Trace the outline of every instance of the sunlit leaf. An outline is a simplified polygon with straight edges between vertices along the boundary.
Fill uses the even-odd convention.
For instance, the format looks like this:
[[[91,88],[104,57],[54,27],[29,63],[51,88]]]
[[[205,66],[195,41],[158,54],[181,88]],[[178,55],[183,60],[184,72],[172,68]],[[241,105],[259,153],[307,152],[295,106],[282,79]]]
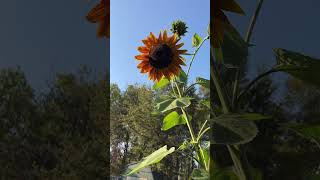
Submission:
[[[320,60],[295,52],[286,50],[284,49],[274,49],[275,54],[277,59],[277,65],[276,69],[280,71],[286,72],[294,77],[299,79],[305,82],[318,86],[320,86]]]
[[[199,46],[202,40],[202,39],[196,32],[192,38],[192,46],[195,47]]]
[[[153,88],[154,90],[166,87],[170,82],[167,78],[163,77],[160,81],[154,84]]]
[[[209,173],[203,169],[194,169],[192,172],[192,176],[191,174],[192,179],[197,180],[209,180]]]
[[[156,106],[157,110],[163,113],[170,110],[177,108],[188,107],[191,103],[191,101],[189,101],[193,98],[184,97],[183,98],[171,99],[169,99],[157,104]]]
[[[175,111],[174,111],[170,113],[164,118],[162,128],[163,132],[164,131],[168,130],[177,125],[186,124],[186,122],[185,118],[184,118]]]
[[[207,141],[206,140],[205,145],[200,146],[202,147],[199,152],[200,152],[201,157],[198,157],[198,158],[200,162],[203,166],[204,168],[205,166],[206,170],[209,170],[209,166],[210,156],[209,152],[210,150],[210,143],[211,142]]]
[[[175,148],[173,147],[168,150],[167,147],[167,145],[165,145],[165,146],[159,149],[143,159],[142,161],[129,172],[125,175],[130,175],[138,172],[144,168],[148,166],[159,162],[165,157],[169,154],[170,154],[175,151]]]
[[[210,89],[210,80],[208,80],[204,78],[199,77],[196,79],[196,83],[197,83],[206,88]]]

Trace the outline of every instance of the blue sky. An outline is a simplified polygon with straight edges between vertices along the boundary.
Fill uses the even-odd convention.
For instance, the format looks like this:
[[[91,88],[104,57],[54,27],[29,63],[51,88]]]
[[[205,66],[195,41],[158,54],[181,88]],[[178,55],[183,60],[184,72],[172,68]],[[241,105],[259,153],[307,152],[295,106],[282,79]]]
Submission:
[[[140,71],[136,67],[138,63],[134,58],[134,56],[139,54],[137,47],[142,45],[141,40],[145,38],[150,32],[157,34],[162,30],[171,28],[171,23],[175,20],[179,19],[185,21],[188,27],[188,33],[180,40],[186,44],[180,49],[188,49],[190,54],[195,50],[191,46],[191,39],[194,33],[198,33],[201,37],[205,37],[207,33],[207,29],[210,19],[210,0],[195,0],[191,1],[179,0],[164,0],[160,1],[152,0],[111,0],[111,28],[110,51],[110,74],[112,83],[117,83],[121,89],[125,88],[127,85],[136,83],[152,85],[153,83],[149,81],[146,74],[140,74]],[[198,53],[191,70],[190,79],[192,81],[199,76],[209,78],[210,73],[209,70],[210,61],[209,46],[210,41],[207,41]],[[190,61],[191,56],[185,56],[188,65]]]

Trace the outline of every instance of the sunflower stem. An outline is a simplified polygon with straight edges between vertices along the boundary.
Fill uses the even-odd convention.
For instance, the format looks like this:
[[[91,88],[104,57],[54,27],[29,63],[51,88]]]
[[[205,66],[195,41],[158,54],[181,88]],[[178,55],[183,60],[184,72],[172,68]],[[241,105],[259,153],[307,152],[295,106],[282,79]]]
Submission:
[[[186,123],[187,125],[191,136],[192,142],[195,143],[196,141],[195,135],[192,127],[190,123],[188,118],[187,113],[184,108],[180,108],[183,114],[184,119],[185,117]],[[179,86],[178,85],[176,81],[176,79],[174,79],[174,83],[176,86],[176,88],[178,92],[180,98],[182,98],[182,97]]]
[[[196,49],[195,52],[194,52],[190,63],[186,74],[187,74],[187,78],[188,77],[190,70],[196,55],[199,50],[202,46],[206,40],[208,40],[210,36],[207,36],[206,38],[202,40],[202,41]]]

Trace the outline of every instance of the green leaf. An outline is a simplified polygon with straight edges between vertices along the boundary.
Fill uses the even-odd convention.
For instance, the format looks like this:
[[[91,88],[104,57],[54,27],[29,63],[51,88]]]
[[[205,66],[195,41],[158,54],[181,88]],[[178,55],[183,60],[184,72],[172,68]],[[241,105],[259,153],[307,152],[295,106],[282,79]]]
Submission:
[[[266,116],[258,113],[246,113],[240,114],[234,113],[230,113],[228,114],[223,114],[216,118],[216,120],[230,118],[228,119],[233,119],[244,120],[253,121],[269,119],[271,118],[270,116]]]
[[[181,69],[178,77],[177,78],[177,82],[186,84],[188,79],[188,78],[185,72]]]
[[[202,39],[196,32],[192,38],[192,46],[194,47],[198,47],[202,41]]]
[[[192,172],[192,176],[191,174],[192,179],[197,180],[209,180],[209,173],[203,169],[194,169]]]
[[[165,112],[168,107],[169,105],[170,107],[170,104],[175,100],[173,99],[169,99],[165,100],[161,102],[157,103],[156,108],[157,111],[161,112]]]
[[[154,84],[153,88],[154,90],[166,87],[170,82],[167,78],[163,77],[160,81]]]
[[[177,108],[188,107],[191,103],[191,101],[189,101],[193,98],[186,97],[182,97],[184,98],[170,99],[169,99],[157,104],[156,106],[157,110],[163,113],[170,110]]]
[[[225,168],[216,168],[213,170],[212,177],[215,180],[238,180],[238,178],[236,174],[234,172],[234,167],[229,167]],[[250,168],[250,170],[252,177],[253,180],[262,180],[262,176],[261,172],[257,169],[253,168]]]
[[[189,141],[185,140],[179,147],[177,150],[184,150],[190,147],[191,145]]]
[[[208,89],[210,89],[210,80],[208,80],[204,78],[199,77],[196,79],[196,83],[197,83],[204,87]]]
[[[320,144],[320,124],[318,121],[317,123],[311,124],[303,124],[293,123],[287,124],[287,127],[294,130],[295,131],[301,135],[302,135],[306,138],[314,140],[319,144]]]
[[[289,74],[296,78],[313,85],[320,86],[320,74],[320,60],[318,59],[313,58],[299,53],[278,48],[279,49],[274,49],[277,61],[277,66],[275,69]]]
[[[255,118],[247,119],[243,119],[243,118],[240,114],[238,115],[231,114],[226,114],[213,119],[212,134],[211,143],[216,144],[244,144],[249,142],[257,135],[258,131],[256,125],[251,121]]]
[[[221,48],[214,48],[214,58],[217,62],[222,63],[224,62],[223,56],[223,52]]]
[[[163,123],[162,128],[161,130],[165,131],[168,130],[173,127],[177,125],[186,124],[186,122],[185,118],[184,118],[175,111],[174,111],[170,113],[164,118],[164,119]]]
[[[238,180],[238,178],[235,173],[234,174],[233,168],[214,168],[214,169],[211,176],[213,178],[211,179],[218,180]]]
[[[175,148],[173,147],[168,150],[167,147],[167,145],[164,146],[151,154],[143,159],[142,161],[129,172],[125,175],[130,175],[138,172],[144,168],[148,166],[159,162],[165,157],[169,154],[170,154],[175,151]]]
[[[158,111],[152,111],[151,114],[153,116],[159,116],[161,113]]]
[[[254,168],[250,168],[251,174],[254,180],[262,180],[262,172],[258,169]]]
[[[227,31],[226,31],[224,36],[224,40],[221,46],[221,49],[219,49],[214,53],[217,53],[217,51],[222,51],[215,55],[219,57],[218,62],[222,63],[230,64],[234,66],[243,66],[247,63],[248,51],[248,45],[244,40],[240,34],[234,27],[229,27],[231,28]]]
[[[205,144],[205,146],[201,146],[200,152],[201,156],[201,158],[198,157],[198,158],[203,165],[207,168],[208,171],[209,169],[209,165],[210,157],[209,153],[210,147],[210,141],[206,141]]]
[[[206,99],[207,100],[202,100],[199,102],[208,108],[212,108],[210,106],[210,100]]]

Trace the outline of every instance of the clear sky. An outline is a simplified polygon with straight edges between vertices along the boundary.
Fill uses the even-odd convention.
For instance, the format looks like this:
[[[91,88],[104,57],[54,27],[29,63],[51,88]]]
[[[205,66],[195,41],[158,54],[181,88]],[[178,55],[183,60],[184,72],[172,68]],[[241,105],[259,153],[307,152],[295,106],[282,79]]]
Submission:
[[[172,21],[179,19],[185,21],[187,24],[189,32],[180,41],[185,43],[182,49],[188,49],[190,54],[194,50],[191,46],[191,39],[194,33],[198,33],[201,37],[205,37],[207,33],[207,29],[210,19],[210,0],[132,0],[111,0],[111,50],[110,48],[111,82],[117,83],[123,90],[128,84],[143,83],[150,85],[153,83],[147,79],[147,74],[142,75],[137,67],[138,61],[134,60],[134,56],[139,54],[137,47],[143,45],[141,41],[143,39],[151,32],[158,35],[159,31],[165,29],[170,30]],[[208,40],[198,53],[191,70],[191,81],[193,81],[199,76],[209,78],[210,70],[210,66],[209,42]],[[190,56],[184,56],[187,60],[187,65],[190,61]]]
[[[25,73],[29,81],[34,88],[41,91],[47,87],[46,81],[52,81],[55,73],[62,72],[75,72],[81,65],[85,65],[89,66],[96,71],[101,73],[105,72],[109,54],[106,50],[110,50],[105,39],[96,39],[96,28],[94,24],[87,22],[85,17],[87,13],[99,0],[78,0],[74,1],[58,0],[51,1],[35,0],[30,1],[20,0],[0,0],[0,20],[1,24],[0,33],[0,69],[10,67],[20,66]]]

